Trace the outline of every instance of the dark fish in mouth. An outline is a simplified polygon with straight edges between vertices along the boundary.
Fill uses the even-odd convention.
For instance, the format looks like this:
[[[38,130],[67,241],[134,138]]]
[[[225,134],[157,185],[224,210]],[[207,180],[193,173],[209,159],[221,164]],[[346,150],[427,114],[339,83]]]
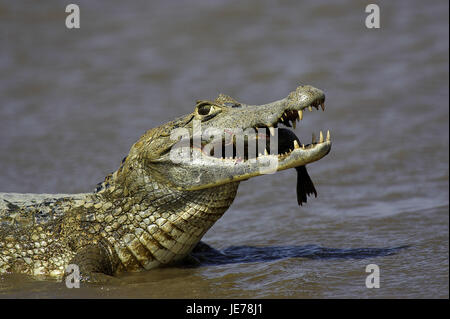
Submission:
[[[297,172],[297,199],[298,205],[302,206],[302,203],[306,203],[307,201],[307,195],[311,196],[313,193],[316,198],[317,196],[317,192],[311,179],[307,171],[306,166],[300,166],[295,168]]]
[[[307,196],[311,196],[313,193],[316,198],[317,196],[317,192],[311,179],[307,171],[306,166],[299,166],[295,168],[297,172],[297,199],[298,205],[302,206],[302,204],[307,202]],[[294,140],[296,140],[299,145],[302,145],[299,139],[294,132],[288,129],[282,128],[278,128],[278,153],[280,154],[288,152],[292,149]]]

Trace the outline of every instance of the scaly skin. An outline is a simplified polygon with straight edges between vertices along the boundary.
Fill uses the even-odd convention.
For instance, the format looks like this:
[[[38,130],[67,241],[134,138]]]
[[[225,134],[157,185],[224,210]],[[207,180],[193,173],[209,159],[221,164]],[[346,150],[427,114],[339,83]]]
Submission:
[[[284,155],[263,155],[254,159],[222,158],[203,156],[186,162],[173,162],[169,153],[180,140],[170,136],[174,129],[183,128],[195,137],[195,121],[201,124],[203,130],[211,127],[238,129],[276,126],[283,121],[289,125],[289,120],[296,122],[299,112],[311,105],[317,108],[325,102],[323,92],[310,86],[300,86],[285,99],[261,106],[252,106],[239,103],[229,97],[221,95],[214,101],[199,101],[193,113],[148,131],[135,143],[117,171],[107,177],[94,193],[67,195],[48,195],[0,193],[0,273],[23,273],[44,278],[48,277],[63,278],[67,264],[78,264],[84,280],[96,280],[96,276],[113,275],[125,271],[137,271],[176,263],[187,257],[206,232],[223,214],[233,202],[240,181],[263,174],[260,160],[275,159],[278,165],[276,171],[301,166],[319,159],[326,155],[332,146],[329,139],[310,144],[304,148],[295,146]],[[199,150],[193,143],[192,155]],[[289,138],[286,143],[293,143]]]

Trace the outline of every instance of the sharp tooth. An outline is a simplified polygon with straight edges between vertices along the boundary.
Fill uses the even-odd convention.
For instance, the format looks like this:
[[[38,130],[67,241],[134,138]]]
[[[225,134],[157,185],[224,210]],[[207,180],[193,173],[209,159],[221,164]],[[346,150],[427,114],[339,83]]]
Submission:
[[[281,116],[280,119],[282,121],[284,121],[283,116]]]
[[[322,111],[323,110],[324,111],[325,110],[325,106],[323,101],[321,104]]]
[[[323,143],[324,141],[324,139],[322,131],[320,131],[319,142],[319,143]]]
[[[303,112],[304,111],[300,110],[298,112],[299,119],[302,120],[303,118]]]
[[[274,127],[270,126],[269,125],[269,129],[271,136],[275,136],[275,131]]]
[[[297,140],[294,140],[293,145],[294,143],[294,149],[298,149],[299,148],[299,144],[298,144]]]
[[[312,111],[312,107],[310,106],[308,106],[308,109],[311,113]]]
[[[327,138],[326,136],[327,141],[330,141],[330,132],[331,131],[327,130]]]
[[[293,128],[296,129],[296,120],[293,120],[292,123]]]
[[[316,143],[316,138],[314,133],[312,133],[312,144]]]
[[[266,150],[268,149],[264,149],[264,155],[269,155],[268,151]]]
[[[302,149],[305,149],[305,144],[302,144]]]

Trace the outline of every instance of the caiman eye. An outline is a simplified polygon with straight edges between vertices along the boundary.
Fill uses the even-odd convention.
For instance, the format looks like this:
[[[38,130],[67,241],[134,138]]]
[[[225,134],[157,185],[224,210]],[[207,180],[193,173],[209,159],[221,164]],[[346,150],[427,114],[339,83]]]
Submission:
[[[200,105],[197,109],[198,114],[204,116],[210,114],[214,109],[212,105],[205,104],[207,105]]]
[[[220,111],[220,107],[217,106],[210,102],[206,101],[198,101],[196,106],[195,113],[200,116],[203,117],[208,117],[213,116]]]

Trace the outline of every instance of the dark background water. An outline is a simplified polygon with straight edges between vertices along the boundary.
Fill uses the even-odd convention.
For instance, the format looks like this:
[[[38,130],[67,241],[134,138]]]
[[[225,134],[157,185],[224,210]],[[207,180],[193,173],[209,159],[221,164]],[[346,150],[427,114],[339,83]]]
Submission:
[[[247,298],[260,297],[293,298],[329,297],[448,298],[449,278],[449,130],[449,30],[448,1],[378,1],[381,11],[381,29],[366,29],[365,1],[131,1],[76,1],[81,10],[81,29],[68,31],[65,26],[65,3],[58,1],[0,1],[0,192],[65,193],[87,192],[119,165],[131,146],[146,130],[193,110],[195,99],[213,99],[220,91],[246,103],[265,103],[284,97],[299,84],[309,84],[325,90],[327,112],[307,113],[295,133],[308,142],[313,132],[330,129],[333,141],[331,154],[308,167],[320,195],[301,208],[296,205],[294,169],[253,179],[241,184],[235,203],[203,239],[214,247],[228,254],[229,262],[219,262],[195,268],[170,268],[123,276],[119,284],[68,290],[55,282],[41,282],[17,275],[0,277],[0,294],[4,297],[152,297],[174,298],[209,297]],[[365,267],[372,262],[380,267],[381,285],[380,289],[367,289]],[[391,253],[362,254],[357,248],[388,249],[405,245],[410,247]],[[328,252],[337,253],[336,258],[327,258]]]

